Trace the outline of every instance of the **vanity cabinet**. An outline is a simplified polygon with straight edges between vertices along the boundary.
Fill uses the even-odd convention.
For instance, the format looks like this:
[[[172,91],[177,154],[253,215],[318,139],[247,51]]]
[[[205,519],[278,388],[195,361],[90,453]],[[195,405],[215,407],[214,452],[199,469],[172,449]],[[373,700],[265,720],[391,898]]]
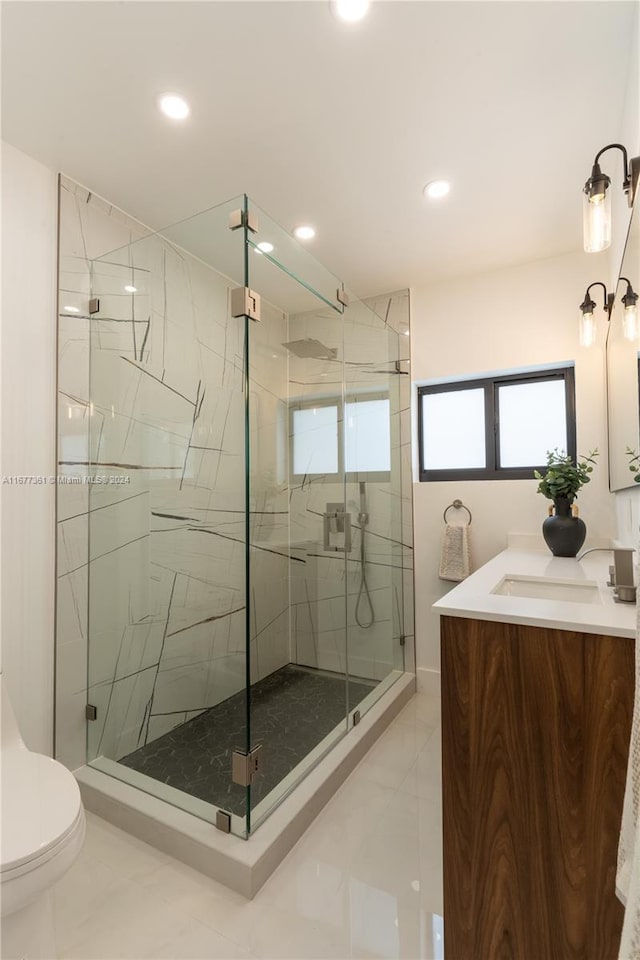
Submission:
[[[441,625],[445,956],[450,960],[617,960],[624,909],[615,895],[616,864],[634,696],[634,639],[444,616]]]

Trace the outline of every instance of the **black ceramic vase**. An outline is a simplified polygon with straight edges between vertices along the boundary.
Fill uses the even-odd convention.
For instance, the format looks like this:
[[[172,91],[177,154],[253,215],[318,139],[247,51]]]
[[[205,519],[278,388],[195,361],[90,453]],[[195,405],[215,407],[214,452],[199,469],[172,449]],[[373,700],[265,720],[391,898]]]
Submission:
[[[554,556],[563,557],[575,557],[584,543],[586,536],[586,527],[581,518],[571,516],[571,505],[572,501],[567,498],[555,498],[554,503],[554,515],[547,517],[543,523],[542,530],[545,541]]]

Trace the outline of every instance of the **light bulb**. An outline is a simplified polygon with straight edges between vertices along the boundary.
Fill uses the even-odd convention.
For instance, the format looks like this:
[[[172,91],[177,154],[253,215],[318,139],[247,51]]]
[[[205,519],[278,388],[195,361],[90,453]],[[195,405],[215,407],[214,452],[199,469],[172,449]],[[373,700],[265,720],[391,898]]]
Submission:
[[[625,307],[623,318],[623,334],[626,340],[633,342],[638,339],[638,328],[637,307],[635,303]]]
[[[135,286],[131,285],[125,285],[124,289],[126,293],[130,293],[132,294],[137,292],[137,288]]]
[[[332,11],[338,18],[348,22],[355,22],[362,19],[368,11],[369,5],[369,0],[335,0],[332,4]]]
[[[308,225],[301,225],[296,227],[293,232],[296,238],[300,240],[309,240],[315,238],[315,230],[312,226]]]
[[[445,180],[435,180],[426,184],[423,191],[425,196],[431,199],[438,199],[447,195],[450,190],[450,183]]]
[[[182,120],[189,116],[190,110],[188,103],[180,96],[174,93],[165,93],[159,99],[159,108],[169,119]]]
[[[596,327],[593,312],[581,312],[579,332],[580,334],[579,340],[582,347],[590,347],[594,345],[596,338]]]
[[[585,252],[599,252],[609,247],[611,243],[611,200],[610,191],[606,190],[590,197],[585,192],[583,203],[583,216],[584,248]]]
[[[263,241],[258,243],[256,247],[256,251],[260,253],[270,253],[274,250],[274,246],[271,242]]]

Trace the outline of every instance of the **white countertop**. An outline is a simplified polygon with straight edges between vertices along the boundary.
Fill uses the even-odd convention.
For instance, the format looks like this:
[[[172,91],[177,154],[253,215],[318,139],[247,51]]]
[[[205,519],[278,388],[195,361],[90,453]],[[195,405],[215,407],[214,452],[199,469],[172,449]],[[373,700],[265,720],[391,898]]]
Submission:
[[[636,637],[636,604],[615,602],[612,588],[606,586],[609,565],[613,563],[613,553],[606,551],[589,554],[582,560],[554,557],[547,551],[535,551],[509,548],[499,554],[459,584],[433,605],[434,610],[442,615],[502,622],[506,622],[622,637]],[[552,578],[557,580],[597,582],[600,603],[585,603],[501,595],[490,592],[508,575]]]

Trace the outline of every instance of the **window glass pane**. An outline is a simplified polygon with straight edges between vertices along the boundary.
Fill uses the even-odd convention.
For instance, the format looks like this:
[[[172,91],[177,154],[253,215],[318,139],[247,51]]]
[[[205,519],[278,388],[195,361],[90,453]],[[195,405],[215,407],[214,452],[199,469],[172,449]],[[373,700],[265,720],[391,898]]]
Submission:
[[[484,393],[482,387],[423,395],[423,448],[424,454],[423,469],[432,470],[482,468],[486,467]]]
[[[321,474],[338,472],[338,407],[328,405],[294,410],[292,423],[293,435],[293,474]]]
[[[562,450],[567,451],[565,381],[555,380],[498,386],[499,434],[500,438],[499,467],[522,467],[543,465],[546,461],[546,452],[557,447]]]
[[[387,398],[365,401],[347,402],[345,406],[345,467],[347,472],[390,471],[390,404]]]

